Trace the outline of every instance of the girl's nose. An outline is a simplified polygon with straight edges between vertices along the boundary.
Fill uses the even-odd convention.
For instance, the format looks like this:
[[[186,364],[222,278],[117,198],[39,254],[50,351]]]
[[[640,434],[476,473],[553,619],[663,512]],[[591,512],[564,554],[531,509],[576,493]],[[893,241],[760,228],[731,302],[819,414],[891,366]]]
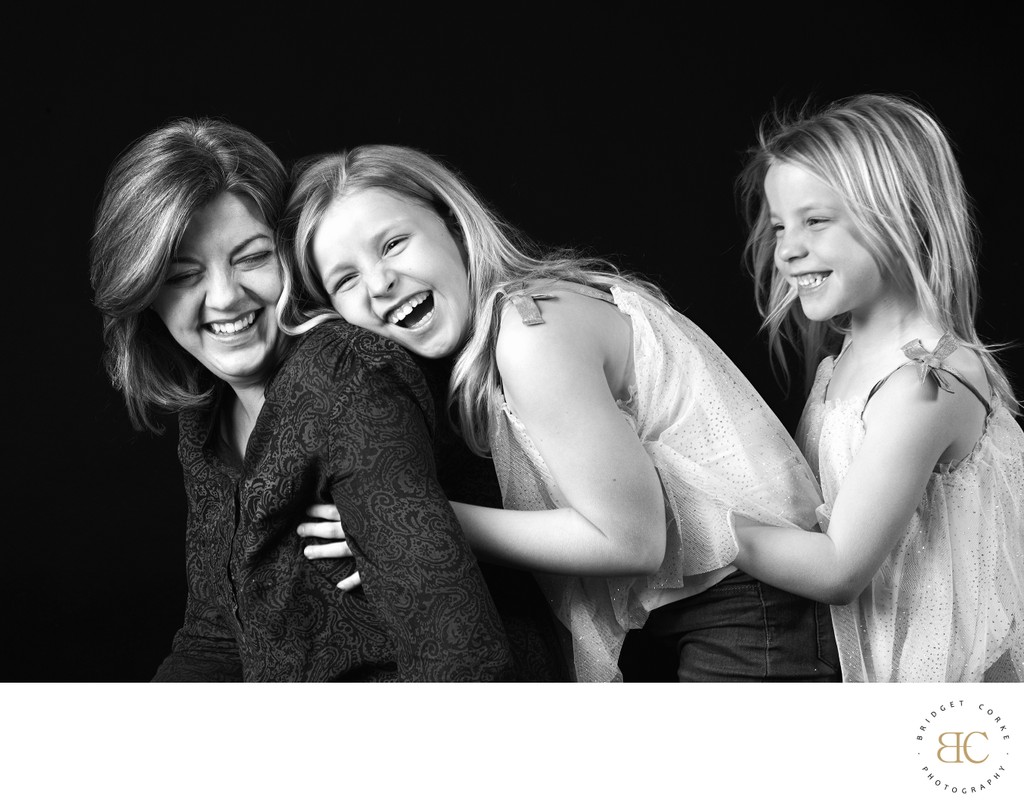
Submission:
[[[791,230],[786,230],[782,232],[777,241],[776,252],[778,258],[783,261],[789,261],[806,255],[806,247],[802,238],[799,233]]]
[[[396,274],[383,260],[373,267],[366,277],[367,289],[372,297],[380,297],[386,295],[394,288],[396,281]]]

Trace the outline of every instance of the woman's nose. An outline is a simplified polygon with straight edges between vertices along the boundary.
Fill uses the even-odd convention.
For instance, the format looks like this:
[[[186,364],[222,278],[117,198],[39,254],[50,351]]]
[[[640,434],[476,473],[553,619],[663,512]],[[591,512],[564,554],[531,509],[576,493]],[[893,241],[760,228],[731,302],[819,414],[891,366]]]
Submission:
[[[245,296],[240,281],[239,273],[232,267],[220,267],[211,269],[207,274],[208,282],[206,296],[206,305],[211,308],[222,310],[229,310],[234,306]]]

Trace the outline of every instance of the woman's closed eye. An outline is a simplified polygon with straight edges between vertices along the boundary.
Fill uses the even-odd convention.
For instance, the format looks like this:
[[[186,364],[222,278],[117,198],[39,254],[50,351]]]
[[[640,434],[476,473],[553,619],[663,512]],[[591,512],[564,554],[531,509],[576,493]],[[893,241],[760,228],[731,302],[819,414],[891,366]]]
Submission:
[[[197,280],[201,274],[201,269],[197,267],[188,267],[187,266],[173,269],[169,271],[164,281],[165,285],[178,286],[184,286],[189,285]]]
[[[275,254],[273,250],[263,250],[256,252],[247,254],[240,257],[236,260],[236,264],[241,266],[244,269],[250,269],[262,265]]]

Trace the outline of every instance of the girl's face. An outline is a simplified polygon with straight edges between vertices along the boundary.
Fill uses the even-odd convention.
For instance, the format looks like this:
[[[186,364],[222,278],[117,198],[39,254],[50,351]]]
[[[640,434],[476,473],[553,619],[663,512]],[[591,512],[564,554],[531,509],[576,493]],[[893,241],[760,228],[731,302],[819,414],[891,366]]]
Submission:
[[[868,315],[886,300],[889,289],[857,226],[839,195],[804,169],[791,163],[775,162],[765,176],[764,187],[776,240],[775,267],[796,291],[805,315],[813,321],[824,321],[848,312],[856,319]]]
[[[470,318],[470,300],[467,270],[458,244],[441,218],[433,210],[389,192],[373,188],[357,191],[331,203],[312,239],[312,253],[318,274],[335,310],[347,321],[389,338],[418,355],[436,359],[456,352],[464,343]]]
[[[263,383],[273,361],[278,334],[274,308],[282,291],[282,272],[274,247],[273,234],[250,199],[225,192],[215,198],[191,217],[173,257],[160,292],[152,307],[177,342],[217,377],[236,387]]]

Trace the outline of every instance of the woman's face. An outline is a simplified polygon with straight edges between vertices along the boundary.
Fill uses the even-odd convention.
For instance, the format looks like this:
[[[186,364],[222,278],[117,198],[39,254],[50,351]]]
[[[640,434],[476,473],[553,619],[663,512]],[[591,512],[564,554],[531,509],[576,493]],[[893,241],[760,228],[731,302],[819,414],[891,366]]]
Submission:
[[[460,248],[442,219],[429,208],[383,190],[366,188],[336,200],[328,207],[311,243],[316,270],[336,311],[348,322],[388,337],[414,353],[433,359],[456,353],[466,338],[470,316],[468,275]]]
[[[254,204],[246,197],[224,192],[193,214],[173,256],[159,295],[152,306],[174,339],[212,373],[235,388],[263,384],[271,368],[279,335],[274,309],[282,290],[282,274],[271,232]]]

